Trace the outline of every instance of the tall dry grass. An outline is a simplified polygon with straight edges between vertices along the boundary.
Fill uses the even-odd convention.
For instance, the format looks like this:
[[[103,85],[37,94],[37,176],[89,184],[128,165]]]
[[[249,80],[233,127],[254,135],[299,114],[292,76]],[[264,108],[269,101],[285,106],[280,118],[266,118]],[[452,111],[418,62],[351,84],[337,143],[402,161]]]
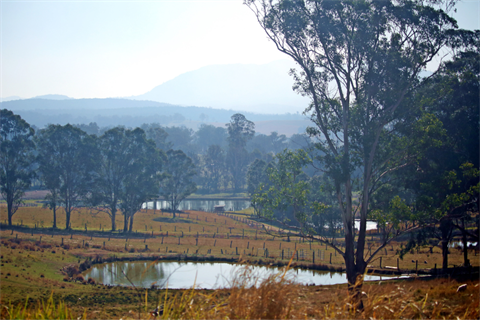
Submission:
[[[175,290],[176,294],[170,294],[169,290],[150,291],[145,289],[143,303],[128,313],[118,317],[124,319],[298,319],[316,318],[323,319],[476,319],[480,318],[479,284],[478,280],[462,282],[446,279],[439,279],[427,281],[421,280],[365,284],[362,295],[364,310],[354,310],[349,303],[346,286],[304,286],[292,283],[283,273],[261,280],[246,267],[237,277],[232,284],[233,288],[213,291],[192,289],[186,290]],[[55,303],[51,297],[48,301],[30,305],[2,306],[2,319],[66,319],[77,318],[63,302]],[[105,312],[93,312],[80,314],[80,318],[109,318]],[[148,295],[156,295],[157,305],[147,305]],[[466,290],[457,292],[457,287],[463,283],[467,284]]]

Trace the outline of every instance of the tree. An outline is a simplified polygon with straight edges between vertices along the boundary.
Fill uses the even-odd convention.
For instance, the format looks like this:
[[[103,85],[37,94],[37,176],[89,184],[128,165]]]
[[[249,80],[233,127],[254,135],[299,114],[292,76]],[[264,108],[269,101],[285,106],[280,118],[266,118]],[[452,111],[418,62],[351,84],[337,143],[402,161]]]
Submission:
[[[312,228],[314,228],[313,217],[321,213],[326,209],[325,205],[315,199],[311,202],[309,197],[310,191],[308,176],[303,172],[303,168],[311,163],[311,159],[304,150],[300,149],[296,151],[285,150],[275,156],[275,165],[267,168],[269,183],[261,183],[253,194],[252,201],[262,216],[273,219],[285,225],[292,227],[303,234],[311,234]]]
[[[155,143],[151,140],[147,140],[145,133],[142,129],[136,128],[135,130],[125,130],[125,146],[124,157],[117,164],[120,168],[120,187],[118,191],[119,208],[124,216],[124,232],[132,232],[133,228],[134,215],[141,209],[144,203],[157,197],[159,185],[162,175],[161,173],[165,159],[164,153],[155,147]]]
[[[168,134],[159,124],[145,124],[141,126],[143,127],[142,128],[146,133],[147,138],[152,140],[154,141],[157,148],[161,150],[166,151],[172,148],[173,145],[172,142],[167,142]]]
[[[327,175],[317,175],[310,178],[308,183],[310,187],[308,197],[308,201],[311,203],[320,203],[323,205],[323,209],[317,214],[312,214],[311,222],[316,234],[325,237],[331,237],[331,242],[335,241],[335,237],[339,236],[338,231],[342,229],[342,224],[341,213],[336,196],[334,185]]]
[[[407,165],[439,135],[441,130],[439,121],[429,114],[421,113],[418,118],[409,117],[415,105],[411,103],[411,95],[422,82],[420,73],[437,55],[443,48],[478,44],[478,33],[457,30],[456,21],[443,11],[433,6],[442,1],[340,1],[318,0],[248,0],[247,4],[255,14],[260,25],[279,50],[293,59],[299,67],[299,72],[291,71],[295,81],[294,89],[310,98],[311,102],[307,110],[315,126],[308,129],[309,134],[320,138],[315,147],[323,153],[318,157],[325,165],[325,171],[333,181],[341,213],[344,231],[345,250],[326,240],[344,258],[349,289],[356,304],[360,307],[359,291],[362,286],[354,286],[362,277],[368,264],[379,250],[400,232],[401,223],[392,224],[389,235],[377,250],[368,257],[365,247],[367,217],[370,213],[370,197],[382,183],[387,182],[391,173]],[[355,209],[359,208],[360,226],[357,234],[354,227]],[[356,185],[360,193],[358,206],[353,204],[353,193]]]
[[[192,150],[196,149],[196,146],[192,144],[194,131],[191,129],[187,128],[184,126],[179,127],[173,126],[171,127],[165,127],[164,129],[168,135],[166,140],[171,146],[171,148],[176,150],[179,149],[186,153]]]
[[[215,192],[219,190],[219,186],[221,185],[221,180],[224,179],[225,163],[225,157],[223,149],[218,145],[210,145],[207,150],[206,154],[204,156],[204,174],[205,176],[204,185],[207,190]]]
[[[179,204],[188,196],[196,191],[196,184],[191,180],[196,173],[195,168],[190,158],[186,156],[184,152],[180,150],[169,150],[167,153],[167,159],[165,167],[165,176],[161,184],[160,193],[170,205],[174,219]]]
[[[116,224],[115,220],[117,210],[121,201],[125,201],[125,188],[128,188],[127,183],[132,182],[129,175],[142,175],[145,168],[139,166],[142,164],[146,166],[151,164],[145,163],[147,158],[148,160],[160,163],[160,167],[156,169],[161,172],[161,162],[156,158],[162,153],[151,144],[142,140],[143,131],[139,128],[135,132],[117,127],[107,131],[98,139],[99,159],[97,169],[97,177],[95,183],[93,198],[96,205],[101,204],[103,205],[111,219],[112,232],[116,230]],[[132,192],[142,192],[143,186],[138,186],[138,189]],[[153,178],[147,177],[146,185]],[[144,153],[146,152],[153,152],[149,155]]]
[[[247,191],[250,196],[252,196],[261,184],[266,184],[268,180],[268,175],[266,171],[267,163],[260,159],[256,159],[248,166],[247,177]]]
[[[248,153],[245,147],[248,140],[252,139],[255,133],[254,129],[256,124],[246,119],[244,115],[240,114],[234,114],[231,119],[230,123],[226,124],[228,133],[228,137],[227,139],[229,148],[227,152],[226,163],[231,175],[235,193],[244,186],[245,176],[245,172],[248,161]]]
[[[95,160],[97,150],[94,143],[94,139],[83,131],[69,124],[64,126],[58,125],[49,125],[46,129],[40,130],[37,138],[38,154],[37,159],[42,179],[49,190],[55,202],[63,206],[66,214],[66,229],[70,229],[70,220],[72,211],[81,204],[85,200],[93,181],[93,173],[95,169]]]
[[[6,109],[0,110],[0,191],[7,204],[8,225],[12,227],[12,217],[17,210],[22,200],[24,193],[30,186],[31,181],[34,176],[33,159],[34,161],[33,153],[35,149],[35,145],[33,141],[34,131],[27,122],[22,119],[21,117]]]
[[[443,268],[448,269],[448,244],[451,239],[454,227],[459,229],[463,236],[463,240],[474,235],[466,229],[463,225],[474,220],[472,216],[478,215],[478,193],[473,190],[479,186],[479,177],[477,173],[479,168],[479,111],[478,106],[480,102],[479,91],[480,75],[479,52],[457,52],[453,59],[443,64],[437,74],[430,78],[424,87],[418,92],[416,100],[439,119],[445,132],[442,143],[431,147],[426,150],[421,158],[418,158],[414,165],[403,169],[401,173],[403,185],[416,196],[414,210],[423,214],[425,221],[440,225],[438,230],[430,232],[423,232],[419,234],[440,239],[443,253]],[[428,239],[423,239],[418,235],[416,245],[428,244]],[[467,248],[464,244],[464,262],[468,266]]]
[[[214,125],[201,124],[197,131],[195,132],[194,137],[194,142],[200,149],[201,153],[206,152],[211,145],[218,145],[223,148],[226,145],[227,133],[225,128],[212,126]]]

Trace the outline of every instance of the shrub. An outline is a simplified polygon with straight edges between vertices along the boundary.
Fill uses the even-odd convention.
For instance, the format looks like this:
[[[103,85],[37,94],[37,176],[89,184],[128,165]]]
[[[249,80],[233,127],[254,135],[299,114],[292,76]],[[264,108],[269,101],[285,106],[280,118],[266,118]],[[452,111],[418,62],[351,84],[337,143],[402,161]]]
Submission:
[[[63,266],[62,273],[64,274],[71,278],[73,278],[73,276],[79,274],[80,272],[78,268],[74,265],[68,265],[64,267]]]

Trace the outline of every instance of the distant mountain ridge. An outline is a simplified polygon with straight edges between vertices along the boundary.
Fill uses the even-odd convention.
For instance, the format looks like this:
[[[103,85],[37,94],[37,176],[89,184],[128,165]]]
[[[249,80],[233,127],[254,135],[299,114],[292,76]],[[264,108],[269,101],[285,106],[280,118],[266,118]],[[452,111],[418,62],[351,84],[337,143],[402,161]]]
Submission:
[[[8,109],[19,115],[29,123],[41,128],[49,124],[87,124],[94,121],[101,127],[122,125],[128,127],[136,127],[146,123],[158,123],[164,126],[185,126],[196,130],[201,123],[223,126],[230,121],[230,117],[236,113],[242,113],[250,120],[258,124],[258,132],[267,133],[274,131],[289,135],[303,131],[309,123],[302,114],[263,114],[233,110],[228,110],[191,106],[185,107],[151,101],[130,100],[117,98],[97,99],[83,99],[52,100],[37,98],[9,101],[0,103],[0,108]]]
[[[68,100],[75,99],[70,97],[69,97],[65,95],[53,94],[49,94],[45,95],[37,96],[30,99],[40,99],[57,100]]]
[[[279,60],[264,65],[244,64],[212,65],[182,74],[171,80],[166,82],[139,96],[128,97],[128,99],[156,101],[178,105],[192,105],[225,109],[235,109],[253,112],[272,113],[302,112],[308,105],[308,99],[294,92],[292,88],[293,80],[288,74],[289,70],[296,66],[288,60]]]

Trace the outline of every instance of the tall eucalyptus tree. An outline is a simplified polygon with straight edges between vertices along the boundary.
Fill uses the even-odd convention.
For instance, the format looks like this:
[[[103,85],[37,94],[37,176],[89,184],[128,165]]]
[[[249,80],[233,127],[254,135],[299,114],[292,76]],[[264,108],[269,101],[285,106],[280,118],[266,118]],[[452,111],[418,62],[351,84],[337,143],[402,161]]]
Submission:
[[[29,187],[34,174],[33,165],[35,145],[33,139],[34,131],[27,122],[13,112],[3,108],[0,112],[0,191],[7,204],[8,225],[12,226],[12,217],[15,213],[22,200],[22,196]]]
[[[388,180],[391,173],[407,165],[438,137],[442,131],[440,123],[435,117],[427,113],[419,113],[417,118],[409,117],[416,105],[411,103],[411,95],[422,82],[420,74],[438,55],[441,50],[465,46],[478,47],[479,33],[458,30],[456,21],[438,6],[453,3],[449,1],[384,0],[380,1],[282,0],[245,0],[246,3],[256,16],[260,25],[279,50],[297,62],[299,72],[293,71],[294,89],[301,94],[309,97],[311,102],[304,112],[310,114],[314,126],[307,130],[310,134],[319,138],[316,148],[323,153],[318,157],[325,165],[324,169],[333,181],[344,227],[345,250],[327,241],[344,259],[350,291],[358,298],[359,287],[355,285],[376,253],[400,231],[402,220],[390,224],[390,233],[378,250],[368,256],[365,247],[367,218],[369,214],[370,197],[380,185]],[[353,194],[356,190],[360,193],[358,206],[353,203]],[[354,219],[358,215],[360,219],[359,231],[355,230]]]
[[[64,126],[58,125],[50,125],[45,129],[41,130],[37,136],[38,155],[39,171],[46,187],[55,198],[55,202],[63,206],[66,216],[66,229],[70,229],[71,215],[72,211],[83,203],[91,190],[95,168],[95,160],[97,157],[97,150],[94,142],[94,138],[83,131],[69,124]]]
[[[252,139],[255,133],[255,124],[245,118],[245,116],[241,114],[235,114],[231,117],[231,121],[226,125],[228,134],[228,149],[226,157],[226,165],[230,172],[232,180],[233,186],[235,192],[239,191],[245,184],[245,178],[248,161],[248,153],[246,149],[246,145],[248,140]]]
[[[175,218],[178,206],[186,197],[195,192],[197,188],[195,183],[191,180],[196,174],[195,167],[191,159],[181,150],[172,150],[172,149],[166,152],[167,158],[165,165],[165,174],[161,182],[160,193],[169,204],[173,213],[173,218]]]

